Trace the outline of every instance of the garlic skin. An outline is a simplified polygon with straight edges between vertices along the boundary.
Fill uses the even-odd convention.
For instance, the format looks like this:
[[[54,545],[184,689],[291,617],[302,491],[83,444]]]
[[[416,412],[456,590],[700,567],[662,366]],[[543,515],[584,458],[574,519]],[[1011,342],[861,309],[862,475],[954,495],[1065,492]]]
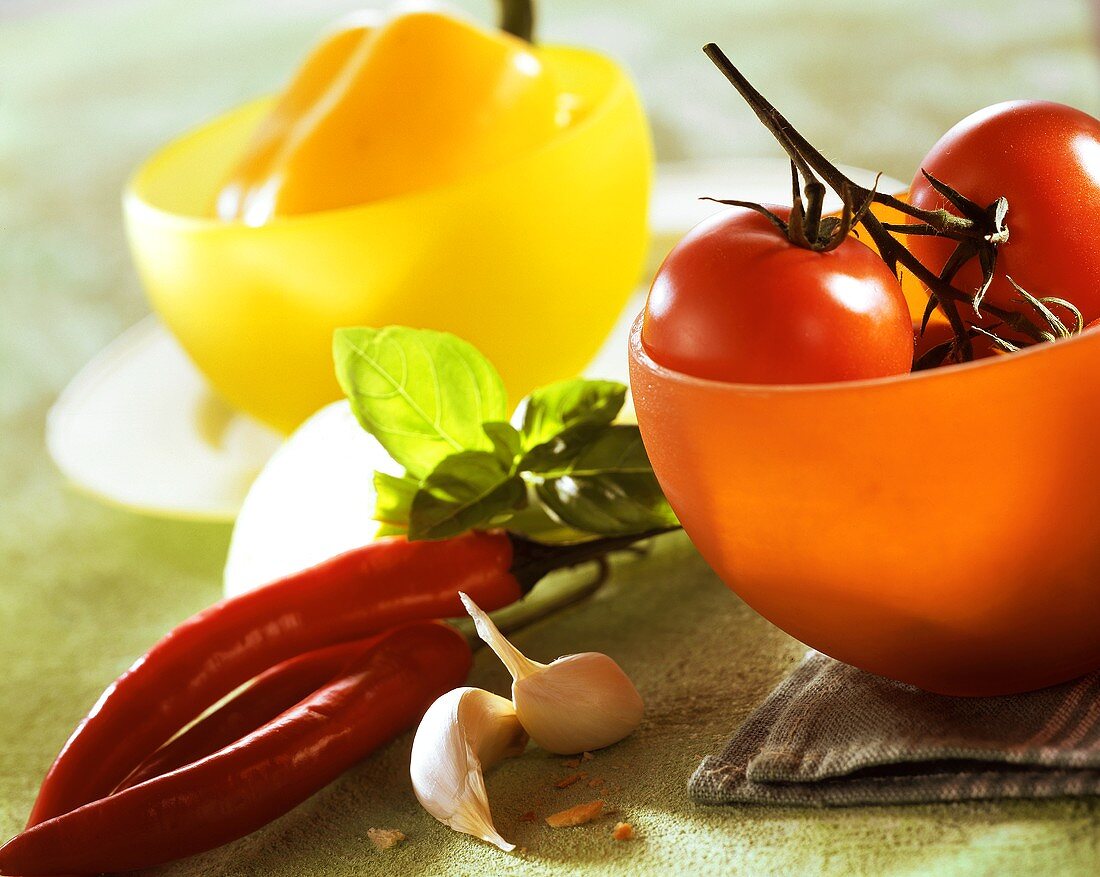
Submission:
[[[432,816],[457,831],[475,836],[509,853],[516,848],[501,836],[492,821],[483,772],[502,759],[522,753],[529,738],[517,717],[512,703],[503,697],[475,688],[465,687],[452,690],[435,701],[425,714],[414,737],[411,756],[410,774],[415,795],[420,803]]]
[[[565,755],[600,749],[620,741],[634,731],[640,723],[644,710],[643,701],[630,679],[614,660],[604,654],[591,652],[562,657],[547,665],[529,660],[503,636],[489,617],[467,595],[461,594],[463,603],[474,621],[478,634],[502,660],[513,677],[512,698],[518,720],[534,742],[551,753]]]
[[[559,658],[536,673],[514,679],[512,691],[517,717],[537,745],[552,753],[565,755],[600,749],[618,742],[633,732],[639,725],[644,711],[643,701],[629,678],[614,660],[602,653],[588,652]]]

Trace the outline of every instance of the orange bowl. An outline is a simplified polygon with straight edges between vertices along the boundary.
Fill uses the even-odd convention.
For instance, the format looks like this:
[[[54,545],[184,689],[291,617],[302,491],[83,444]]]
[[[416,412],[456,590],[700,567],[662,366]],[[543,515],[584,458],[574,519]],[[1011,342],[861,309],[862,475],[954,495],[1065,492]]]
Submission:
[[[1100,443],[1100,331],[1006,356],[903,376],[847,383],[789,386],[740,385],[700,379],[659,366],[641,347],[639,317],[630,335],[630,380],[643,440],[663,490],[698,550],[730,588],[767,619],[808,645],[857,667],[947,695],[991,695],[1027,691],[1066,680],[1100,667],[1100,469],[1094,456]]]

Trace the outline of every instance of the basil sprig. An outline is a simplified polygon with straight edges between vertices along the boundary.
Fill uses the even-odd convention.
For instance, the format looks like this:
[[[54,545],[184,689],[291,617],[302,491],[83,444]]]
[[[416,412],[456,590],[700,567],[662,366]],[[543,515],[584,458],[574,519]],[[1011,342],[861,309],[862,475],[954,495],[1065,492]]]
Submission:
[[[337,378],[363,428],[374,435],[395,461],[402,465],[412,477],[422,479],[449,455],[466,450],[492,450],[492,444],[482,428],[482,423],[507,419],[507,400],[503,382],[495,368],[470,344],[450,334],[393,326],[380,329],[361,328],[337,330],[334,339],[334,355]]]
[[[338,329],[333,343],[337,375],[359,422],[407,472],[402,478],[376,472],[376,517],[385,533],[407,533],[411,540],[448,538],[474,528],[501,527],[544,541],[565,541],[592,536],[623,536],[678,525],[652,471],[636,425],[613,423],[625,402],[626,386],[610,381],[577,379],[558,382],[532,392],[509,422],[503,382],[492,364],[470,344],[448,333],[395,327]]]

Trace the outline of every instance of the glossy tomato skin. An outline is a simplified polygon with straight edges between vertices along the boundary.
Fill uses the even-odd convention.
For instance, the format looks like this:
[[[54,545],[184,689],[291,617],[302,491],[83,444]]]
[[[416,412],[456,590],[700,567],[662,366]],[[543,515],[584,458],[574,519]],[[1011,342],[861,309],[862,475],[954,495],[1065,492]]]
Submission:
[[[832,252],[816,252],[791,244],[767,218],[747,208],[730,208],[697,225],[669,253],[651,284],[640,337],[647,354],[660,365],[694,376],[729,382],[761,384],[799,384],[854,380],[906,373],[912,368],[913,334],[909,310],[897,279],[873,251],[852,236]],[[788,208],[770,207],[785,219]]]
[[[944,134],[919,166],[984,208],[1001,196],[1007,197],[1009,240],[1000,247],[995,277],[986,301],[1015,310],[1024,309],[1006,275],[1037,297],[1053,296],[1068,299],[1080,308],[1087,322],[1100,317],[1100,241],[1090,217],[1100,209],[1100,120],[1065,105],[1040,101],[1011,101],[990,106],[962,120]],[[928,267],[938,273],[953,249],[953,242],[939,238],[910,236],[906,246]],[[920,208],[957,210],[935,191],[918,170],[908,200]],[[957,276],[955,286],[968,293],[976,290],[982,278],[976,260],[971,260]]]

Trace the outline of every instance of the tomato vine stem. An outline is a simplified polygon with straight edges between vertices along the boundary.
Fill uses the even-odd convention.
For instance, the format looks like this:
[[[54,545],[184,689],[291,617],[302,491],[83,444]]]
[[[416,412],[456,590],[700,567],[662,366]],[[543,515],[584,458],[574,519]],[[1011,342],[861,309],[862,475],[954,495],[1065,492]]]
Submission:
[[[972,332],[964,322],[958,304],[967,304],[980,314],[979,307],[1036,342],[1050,337],[1022,313],[983,303],[984,294],[993,276],[997,247],[1008,240],[1008,229],[1004,221],[1009,206],[1003,197],[983,209],[926,172],[929,183],[964,214],[959,216],[944,209],[928,211],[894,197],[856,184],[823,156],[744,76],[717,45],[709,42],[702,50],[730,82],[785,151],[807,182],[807,192],[817,180],[815,173],[842,198],[846,215],[860,204],[879,203],[920,221],[913,225],[885,224],[870,211],[862,210],[855,220],[866,229],[881,257],[896,274],[900,264],[922,282],[930,298],[925,321],[937,304],[948,320],[954,336],[955,357],[960,360],[973,359]],[[892,233],[934,235],[959,241],[955,252],[938,275],[918,260]],[[958,289],[950,283],[963,263],[978,255],[983,269],[983,285],[973,296]]]
[[[875,196],[848,178],[809,143],[761,93],[757,91],[716,44],[708,43],[702,50],[745,100],[800,169],[805,165],[816,171],[827,184],[842,196],[846,192]],[[958,301],[970,299],[931,272],[894,239],[873,214],[868,212],[859,220],[878,247],[880,255],[895,274],[899,262],[920,278],[937,297],[954,333],[960,357],[971,360],[973,354],[970,336],[958,310]]]

